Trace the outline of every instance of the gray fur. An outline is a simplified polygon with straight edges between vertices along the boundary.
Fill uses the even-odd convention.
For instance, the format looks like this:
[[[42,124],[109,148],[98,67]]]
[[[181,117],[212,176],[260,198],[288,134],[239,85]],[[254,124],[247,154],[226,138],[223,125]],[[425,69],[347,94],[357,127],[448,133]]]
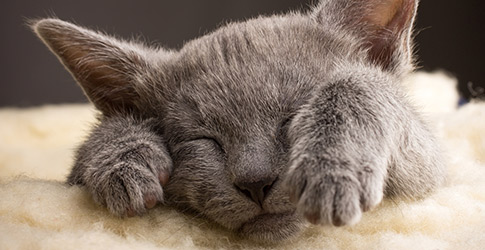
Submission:
[[[76,162],[67,182],[84,185],[97,201],[119,216],[141,215],[157,201],[201,215],[247,237],[258,240],[281,240],[297,234],[304,224],[304,219],[316,224],[346,225],[356,223],[363,212],[375,207],[385,196],[403,195],[409,198],[420,198],[432,191],[443,181],[444,175],[442,158],[438,145],[422,120],[400,91],[399,81],[412,69],[410,36],[417,2],[412,0],[323,0],[309,14],[299,13],[256,18],[242,23],[231,23],[214,32],[188,43],[179,51],[148,47],[135,42],[127,42],[56,19],[46,19],[35,22],[33,28],[73,75],[91,100],[102,113],[98,124],[77,152]]]

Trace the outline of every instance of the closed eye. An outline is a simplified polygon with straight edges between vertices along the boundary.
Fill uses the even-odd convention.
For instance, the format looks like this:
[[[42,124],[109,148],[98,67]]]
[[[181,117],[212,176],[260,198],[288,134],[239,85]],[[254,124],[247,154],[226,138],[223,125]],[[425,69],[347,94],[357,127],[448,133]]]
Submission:
[[[292,115],[287,117],[281,122],[280,127],[281,128],[287,128],[289,126],[295,115]]]
[[[285,149],[288,149],[289,147],[288,131],[292,121],[295,115],[293,114],[289,116],[288,116],[283,120],[280,123],[278,128],[276,138],[277,136],[278,141],[280,141],[283,145]]]
[[[215,146],[222,152],[224,153],[225,152],[223,147],[219,140],[213,137],[206,136],[202,136],[194,139],[192,140],[202,140],[207,141],[211,143]]]

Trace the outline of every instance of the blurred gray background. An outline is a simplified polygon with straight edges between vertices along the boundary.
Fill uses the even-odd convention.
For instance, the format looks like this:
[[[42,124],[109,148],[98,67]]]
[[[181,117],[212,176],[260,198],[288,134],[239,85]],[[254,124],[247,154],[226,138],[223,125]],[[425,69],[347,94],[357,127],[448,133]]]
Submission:
[[[58,0],[11,0],[0,3],[1,56],[0,107],[11,106],[29,106],[58,103],[87,102],[82,92],[58,61],[25,25],[26,18],[44,17],[54,15],[65,20],[70,20],[91,28],[98,28],[125,38],[141,36],[148,40],[172,48],[180,48],[184,42],[204,34],[229,21],[243,20],[254,16],[285,12],[291,10],[307,10],[313,0],[179,0],[175,1],[161,0],[130,1],[126,0],[84,0],[80,1]],[[477,0],[458,1],[454,0],[422,0],[418,16],[416,42],[420,68],[428,71],[443,70],[458,78],[462,95],[467,98],[484,96],[483,91],[485,87],[485,17],[485,1]]]

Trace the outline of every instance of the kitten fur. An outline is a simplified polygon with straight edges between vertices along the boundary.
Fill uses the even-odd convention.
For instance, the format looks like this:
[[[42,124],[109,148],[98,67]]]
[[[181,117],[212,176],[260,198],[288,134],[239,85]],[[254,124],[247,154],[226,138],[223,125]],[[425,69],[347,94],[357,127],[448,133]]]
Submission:
[[[307,13],[294,13],[255,18],[244,22],[231,23],[211,33],[187,43],[178,51],[152,47],[133,41],[125,41],[63,21],[51,18],[34,21],[32,28],[72,74],[90,100],[101,111],[99,122],[77,152],[75,164],[68,178],[68,184],[85,186],[96,202],[105,205],[114,215],[125,216],[141,215],[158,203],[176,207],[182,211],[202,216],[251,239],[263,241],[278,241],[297,235],[308,221],[315,224],[351,225],[359,221],[362,213],[378,205],[383,198],[398,195],[413,199],[420,198],[437,188],[444,179],[444,164],[436,141],[423,121],[406,99],[400,88],[400,80],[413,69],[411,35],[417,4],[415,0],[322,0]]]

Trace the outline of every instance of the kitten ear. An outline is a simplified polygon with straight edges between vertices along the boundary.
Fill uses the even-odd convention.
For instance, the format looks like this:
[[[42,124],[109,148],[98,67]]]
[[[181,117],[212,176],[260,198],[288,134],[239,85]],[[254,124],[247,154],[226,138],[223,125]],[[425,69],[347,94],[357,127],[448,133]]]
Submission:
[[[363,40],[363,44],[368,50],[370,59],[380,65],[387,69],[398,67],[404,60],[408,65],[411,61],[412,52],[411,49],[411,33],[418,3],[418,0],[321,0],[320,4],[314,9],[313,17],[318,21],[330,25],[337,25],[339,29],[344,29],[356,35]]]
[[[114,112],[131,111],[140,107],[139,96],[140,80],[140,76],[151,70],[146,55],[148,49],[136,44],[121,41],[103,34],[79,27],[73,24],[56,19],[45,19],[33,22],[32,27],[35,32],[60,60],[78,82],[91,102],[101,111],[108,115]]]

